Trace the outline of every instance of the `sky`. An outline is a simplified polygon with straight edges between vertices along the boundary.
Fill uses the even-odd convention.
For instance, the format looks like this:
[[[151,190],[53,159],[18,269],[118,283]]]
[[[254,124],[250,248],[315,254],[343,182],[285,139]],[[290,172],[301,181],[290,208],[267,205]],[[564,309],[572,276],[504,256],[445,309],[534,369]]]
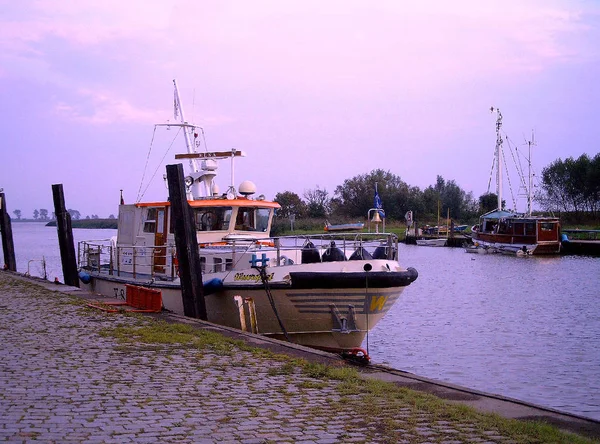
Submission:
[[[177,79],[186,120],[202,126],[208,151],[242,149],[248,156],[235,162],[234,185],[250,179],[268,200],[284,190],[302,194],[319,186],[333,196],[336,187],[351,178],[381,168],[422,189],[434,184],[438,175],[457,184],[476,198],[488,191],[496,140],[494,107],[501,109],[505,133],[522,154],[533,134],[532,164],[536,174],[555,160],[600,152],[600,128],[597,109],[600,101],[600,2],[595,0],[458,0],[390,1],[324,0],[158,0],[83,0],[71,3],[60,0],[0,0],[0,188],[4,188],[9,214],[20,208],[23,217],[32,217],[34,209],[54,209],[51,184],[63,184],[66,206],[85,215],[117,216],[120,189],[126,202],[166,200],[165,165],[177,163],[174,154],[187,152],[182,137],[176,138],[177,130],[155,129],[154,124],[173,121],[173,79]],[[230,166],[222,163],[218,183],[223,191],[230,184]]]

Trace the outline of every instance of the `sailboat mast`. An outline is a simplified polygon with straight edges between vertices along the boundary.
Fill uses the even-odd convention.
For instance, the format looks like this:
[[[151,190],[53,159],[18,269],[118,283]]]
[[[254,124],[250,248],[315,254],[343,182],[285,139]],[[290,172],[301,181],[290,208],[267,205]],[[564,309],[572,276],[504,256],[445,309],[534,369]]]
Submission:
[[[497,169],[496,174],[496,182],[497,202],[497,206],[498,210],[502,210],[502,157],[503,153],[502,150],[502,146],[503,140],[500,132],[502,125],[502,115],[499,109],[496,108],[497,115],[496,126],[496,131],[497,135],[495,152],[496,158],[496,165]],[[494,109],[492,106],[492,112]]]
[[[185,121],[184,112],[182,107],[179,93],[176,80],[173,80],[174,86],[174,95],[175,93],[174,101],[175,99],[174,107],[175,119],[179,115],[181,122],[183,126],[184,136],[188,154],[192,154],[195,153],[195,147],[191,139],[190,134],[193,130],[193,125],[188,126],[187,122]],[[190,167],[193,172],[197,172],[199,171],[196,159],[190,159]]]
[[[528,142],[528,177],[529,181],[528,188],[528,216],[532,216],[532,198],[533,180],[531,170],[532,161],[531,160],[531,150],[532,140],[529,141]],[[532,134],[532,138],[533,140],[533,132]]]

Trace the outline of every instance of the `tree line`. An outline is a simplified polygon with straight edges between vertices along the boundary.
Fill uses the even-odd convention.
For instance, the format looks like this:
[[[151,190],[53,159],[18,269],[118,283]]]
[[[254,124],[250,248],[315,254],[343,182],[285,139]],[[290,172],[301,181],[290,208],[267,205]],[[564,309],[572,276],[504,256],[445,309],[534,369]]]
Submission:
[[[374,194],[376,188],[382,203],[388,220],[403,221],[407,212],[412,211],[415,219],[419,221],[436,221],[438,216],[443,219],[449,214],[453,220],[465,222],[475,221],[480,215],[497,208],[497,194],[488,192],[475,199],[472,192],[465,191],[453,180],[447,180],[438,175],[434,184],[422,189],[408,184],[395,174],[381,169],[377,169],[366,174],[358,175],[344,181],[342,185],[336,187],[332,195],[325,189],[318,187],[304,191],[302,198],[291,190],[277,193],[274,200],[282,206],[276,214],[280,219],[289,218],[292,214],[296,218],[331,219],[335,221],[344,222],[358,219],[364,220],[370,209],[374,208]],[[567,211],[600,217],[600,153],[592,158],[585,154],[578,159],[557,160],[543,170],[541,184],[534,196],[534,200],[542,211]],[[506,210],[504,200],[501,205]]]
[[[50,221],[56,219],[55,212],[51,212],[50,216],[47,209],[41,209],[34,209],[32,216],[34,221]],[[78,210],[72,209],[68,209],[67,211],[71,216],[72,219],[76,220],[80,220],[82,216]],[[17,219],[17,220],[21,220],[23,215],[21,209],[15,209],[13,213]],[[93,214],[85,217],[85,219],[101,219],[97,214]],[[107,219],[115,219],[115,217],[112,213]]]
[[[586,153],[575,159],[571,157],[564,160],[558,159],[545,168],[542,173],[542,190],[536,196],[537,201],[543,202],[545,206],[556,211],[571,212],[577,217],[590,213],[595,220],[600,216],[600,153],[591,158]]]

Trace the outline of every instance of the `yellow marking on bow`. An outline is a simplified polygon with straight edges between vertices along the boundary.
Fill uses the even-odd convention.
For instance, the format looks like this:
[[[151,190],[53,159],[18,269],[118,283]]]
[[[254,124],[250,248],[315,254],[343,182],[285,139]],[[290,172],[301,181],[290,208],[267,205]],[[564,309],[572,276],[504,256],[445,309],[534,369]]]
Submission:
[[[372,296],[371,300],[370,309],[371,312],[375,311],[379,311],[383,310],[384,305],[388,298],[388,296]]]

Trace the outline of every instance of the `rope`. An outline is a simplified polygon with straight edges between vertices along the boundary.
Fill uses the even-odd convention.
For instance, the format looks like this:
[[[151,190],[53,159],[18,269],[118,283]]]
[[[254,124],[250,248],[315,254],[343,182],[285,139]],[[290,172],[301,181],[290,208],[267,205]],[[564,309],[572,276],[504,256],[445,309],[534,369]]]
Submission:
[[[266,266],[255,266],[251,268],[256,268],[259,272],[260,276],[265,288],[265,290],[271,306],[277,319],[281,329],[285,337],[288,342],[292,342],[290,339],[276,308],[272,294],[271,294],[268,282],[268,278],[266,274]]]
[[[367,307],[366,318],[366,327],[367,331],[366,336],[367,351],[367,355],[370,355],[369,350],[369,315],[370,303],[368,309]],[[367,303],[369,303],[370,302],[368,298],[368,273],[365,277],[365,286],[367,299]]]
[[[180,127],[178,131],[168,148],[165,152],[154,172],[152,176],[148,181],[148,183],[145,188],[141,195],[142,196],[138,196],[138,201],[139,203],[150,186],[151,183],[159,169],[162,166],[163,162],[167,155],[170,151],[173,146],[178,135],[181,131]],[[141,189],[142,184],[141,182],[140,187]],[[154,134],[153,136],[153,141],[154,139]]]
[[[154,128],[152,137],[145,164],[137,196],[137,201],[138,203],[141,199],[141,190],[144,180],[149,161],[150,155],[151,153],[154,140],[156,131],[156,125]]]

